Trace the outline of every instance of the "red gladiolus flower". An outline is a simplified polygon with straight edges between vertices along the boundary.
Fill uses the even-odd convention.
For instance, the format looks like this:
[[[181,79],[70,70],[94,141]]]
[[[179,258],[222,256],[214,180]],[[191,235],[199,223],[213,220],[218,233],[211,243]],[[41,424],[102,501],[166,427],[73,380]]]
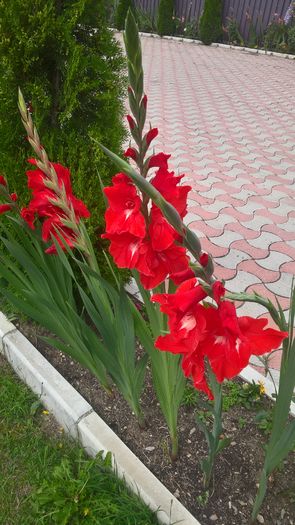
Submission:
[[[186,254],[186,250],[182,246],[171,245],[168,249],[161,251],[157,251],[153,249],[151,241],[145,241],[141,248],[141,256],[138,261],[136,267],[140,273],[141,281],[145,289],[150,289],[154,288],[164,281],[167,276],[173,273],[184,271],[188,266],[188,258]]]
[[[12,205],[8,204],[1,204],[0,207],[0,214],[3,214],[12,209]]]
[[[21,213],[20,211],[21,216],[26,222],[31,229],[35,229],[34,223],[35,219],[35,212],[32,210],[28,208],[22,208]]]
[[[158,129],[156,128],[151,128],[147,133],[145,136],[145,139],[146,141],[148,147],[152,141],[158,134]]]
[[[142,103],[145,109],[147,108],[147,102],[148,98],[147,100],[147,95],[145,94],[142,99]]]
[[[148,166],[149,169],[155,167],[161,168],[167,170],[168,168],[168,160],[171,156],[172,155],[168,155],[162,152],[159,153],[154,155],[150,157],[149,161]]]
[[[282,342],[288,335],[288,333],[266,327],[268,320],[264,318],[256,319],[246,316],[238,318],[234,304],[229,301],[222,301],[218,308],[214,313],[215,315],[211,317],[211,308],[207,310],[207,322],[208,336],[202,343],[200,349],[208,356],[212,369],[216,376],[218,381],[222,382],[225,378],[230,379],[238,374],[244,367],[248,365],[251,355],[262,355],[279,347]]]
[[[72,230],[66,227],[63,224],[60,217],[56,216],[52,217],[48,217],[43,223],[42,228],[42,239],[46,242],[50,241],[53,236],[55,238],[62,249],[65,249],[65,243],[71,248],[73,248],[76,237]],[[45,253],[52,254],[56,254],[57,252],[56,248],[53,243],[49,248],[46,249]]]
[[[208,253],[204,252],[200,255],[200,264],[204,267],[206,267],[208,263],[209,259]]]
[[[49,190],[44,183],[44,181],[49,179],[46,175],[41,169],[37,167],[37,169],[27,171],[26,174],[28,178],[28,187],[33,190],[33,193],[45,190]],[[71,178],[70,171],[66,168],[60,164],[56,163],[51,163],[57,175],[58,181],[60,188],[64,187],[67,194],[72,194],[71,182]],[[27,161],[35,166],[37,166],[37,161],[33,158],[29,159]]]
[[[135,162],[136,161],[138,156],[137,151],[133,148],[130,147],[124,152],[124,156],[128,158],[132,158]]]
[[[135,122],[131,115],[127,115],[126,117],[131,131],[132,130],[135,128]]]
[[[213,294],[213,298],[218,305],[225,294],[225,288],[222,282],[220,281],[215,281],[213,284],[212,288]]]
[[[161,251],[165,250],[171,246],[178,237],[178,234],[165,218],[159,209],[153,206],[150,217],[151,217],[149,229],[149,233],[153,249],[157,251]]]
[[[10,197],[13,202],[16,202],[18,199],[18,197],[16,193],[15,192],[11,194],[10,193]]]
[[[7,183],[5,179],[1,174],[0,176],[0,185],[7,186]]]
[[[165,169],[159,169],[154,177],[151,182],[156,189],[162,194],[165,199],[175,207],[182,218],[186,215],[187,211],[187,196],[192,187],[188,186],[177,186],[183,177],[184,176],[174,176],[174,172],[170,172]]]
[[[213,306],[205,307],[199,303],[205,298],[206,294],[199,284],[196,278],[183,283],[177,290],[175,294],[158,294],[153,296],[152,300],[160,303],[162,312],[168,314],[170,334],[158,337],[155,346],[160,350],[183,355],[182,366],[186,376],[192,376],[195,387],[204,391],[212,398],[212,394],[206,380],[204,362],[206,356],[219,382],[233,377],[239,373],[249,362],[251,355],[261,355],[274,349],[278,348],[288,333],[266,327],[268,319],[256,319],[249,317],[237,317],[235,305],[229,301],[219,301],[224,293],[224,286],[219,282],[215,282],[215,293],[219,304],[217,308]]]
[[[196,312],[200,315],[199,303],[208,296],[207,294],[201,286],[196,278],[193,277],[180,285],[174,294],[156,294],[152,296],[151,300],[160,304],[160,310],[169,316],[169,325],[171,333],[179,335],[181,333],[185,330],[185,336],[197,325],[197,317]]]
[[[136,268],[137,263],[140,255],[139,251],[143,240],[129,233],[123,233],[118,235],[116,234],[103,234],[101,238],[106,238],[111,241],[110,245],[109,250],[116,264],[120,268],[127,268],[132,269]]]
[[[129,181],[128,177],[123,174],[119,174],[113,178],[114,185],[104,189],[104,192],[107,197],[109,203],[109,207],[105,213],[106,225],[106,234],[112,234],[129,233],[137,237],[144,238],[146,234],[146,229],[145,220],[140,210],[142,202],[133,183]]]
[[[213,400],[214,398],[213,394],[208,384],[205,371],[205,365],[204,356],[199,352],[197,351],[190,354],[183,356],[182,361],[182,367],[185,377],[192,377],[194,387],[198,390],[203,391],[207,395],[210,400]]]
[[[49,179],[41,169],[37,168],[36,170],[31,170],[27,171],[28,181],[28,187],[32,189],[33,197],[28,207],[22,209],[21,216],[33,230],[35,217],[45,218],[42,228],[42,238],[46,241],[50,240],[51,236],[55,237],[63,249],[64,245],[59,237],[59,233],[63,237],[67,245],[72,248],[74,245],[76,234],[69,227],[65,227],[62,220],[68,218],[67,213],[61,207],[56,205],[55,202],[59,197],[53,190],[48,188],[46,183]],[[66,200],[65,204],[74,211],[76,222],[78,223],[81,217],[88,218],[90,215],[89,211],[83,202],[75,197],[72,192],[70,173],[68,169],[59,164],[51,163],[55,170],[59,187],[65,191],[66,195]],[[46,250],[47,253],[56,253],[55,245],[53,245]],[[37,165],[36,159],[29,159],[30,163]]]
[[[187,270],[173,274],[172,273],[170,277],[174,284],[179,285],[190,279],[194,278],[196,276],[195,275],[192,269],[189,267]]]

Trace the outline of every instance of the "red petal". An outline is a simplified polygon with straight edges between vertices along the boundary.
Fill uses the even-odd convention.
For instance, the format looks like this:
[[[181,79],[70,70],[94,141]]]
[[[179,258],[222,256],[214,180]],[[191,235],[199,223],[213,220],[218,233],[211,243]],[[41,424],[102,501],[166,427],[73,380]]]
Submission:
[[[0,207],[0,214],[3,214],[12,209],[12,206],[9,204],[1,204]]]
[[[157,128],[153,128],[149,130],[145,136],[146,142],[148,146],[149,146],[152,141],[158,134],[158,130]]]
[[[149,169],[155,167],[166,169],[168,169],[168,160],[171,156],[172,155],[168,155],[162,152],[159,153],[150,157],[149,161],[148,166]]]

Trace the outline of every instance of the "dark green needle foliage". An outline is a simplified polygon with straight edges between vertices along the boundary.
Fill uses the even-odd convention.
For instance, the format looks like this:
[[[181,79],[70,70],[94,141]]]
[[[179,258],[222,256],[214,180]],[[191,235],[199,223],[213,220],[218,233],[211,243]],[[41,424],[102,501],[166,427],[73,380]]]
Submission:
[[[200,38],[204,44],[209,45],[213,42],[217,42],[222,40],[222,0],[205,0],[203,12],[201,18],[200,17],[199,32]]]
[[[34,120],[50,160],[64,164],[71,169],[74,194],[86,203],[92,214],[89,224],[91,237],[98,252],[101,247],[100,233],[103,227],[104,206],[97,171],[106,186],[109,182],[114,168],[94,144],[92,137],[119,153],[124,135],[122,120],[123,108],[122,101],[125,84],[124,75],[124,60],[119,46],[108,28],[104,13],[106,0],[8,0],[0,0],[0,173],[6,175],[11,191],[17,191],[21,206],[29,201],[25,172],[28,166],[25,160],[33,155],[26,138],[17,107],[17,89],[20,85],[27,103],[31,105]],[[103,255],[101,255],[101,263],[105,266]]]
[[[174,22],[173,18],[174,10],[174,0],[160,0],[158,11],[157,26],[157,31],[160,36],[168,35],[172,35],[174,31]]]
[[[134,15],[136,13],[135,12],[133,0],[118,0],[118,1],[115,13],[115,25],[116,29],[121,30],[125,29],[125,21],[129,7],[132,11]]]

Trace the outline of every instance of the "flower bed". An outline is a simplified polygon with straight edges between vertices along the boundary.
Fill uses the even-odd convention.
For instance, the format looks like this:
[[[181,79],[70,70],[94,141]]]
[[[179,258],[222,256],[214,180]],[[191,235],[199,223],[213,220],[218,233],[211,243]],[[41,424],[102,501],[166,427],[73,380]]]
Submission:
[[[184,396],[179,419],[180,433],[180,456],[176,462],[171,462],[169,455],[169,435],[162,421],[162,417],[154,394],[150,376],[143,395],[143,407],[149,423],[146,429],[140,429],[134,423],[134,419],[123,398],[115,391],[113,399],[101,387],[92,374],[75,363],[66,355],[54,349],[42,341],[41,337],[49,334],[30,323],[17,322],[16,326],[23,332],[46,358],[74,387],[83,396],[110,427],[135,454],[203,525],[209,525],[213,522],[234,525],[248,524],[256,490],[256,472],[263,462],[263,446],[267,442],[270,424],[266,417],[255,421],[259,412],[271,410],[272,403],[263,395],[259,395],[259,388],[245,388],[246,383],[241,380],[229,384],[224,402],[226,408],[223,424],[225,435],[231,439],[231,446],[219,457],[215,470],[213,487],[207,491],[203,490],[201,470],[198,463],[206,454],[207,445],[202,433],[196,424],[196,414],[202,412],[204,420],[210,422],[210,414],[206,409],[205,399],[199,396],[191,389],[187,389]],[[270,488],[270,493],[260,513],[267,525],[289,525],[293,523],[295,488],[290,483],[295,471],[295,452],[286,466],[272,477]]]

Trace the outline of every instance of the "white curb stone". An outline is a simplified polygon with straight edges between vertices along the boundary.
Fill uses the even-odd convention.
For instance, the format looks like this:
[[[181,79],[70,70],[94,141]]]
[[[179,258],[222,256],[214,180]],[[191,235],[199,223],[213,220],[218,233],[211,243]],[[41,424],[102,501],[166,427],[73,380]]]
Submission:
[[[9,333],[16,331],[16,329],[14,325],[10,322],[2,312],[0,312],[0,353],[4,354],[3,342],[3,338]]]
[[[55,416],[57,420],[74,438],[78,438],[77,424],[81,418],[92,411],[92,407],[63,377],[38,351],[17,329],[13,332],[9,333],[3,337],[4,354],[18,375],[40,398],[42,402]],[[2,318],[0,325],[2,326]]]
[[[113,456],[114,468],[120,478],[124,478],[126,482],[134,492],[139,494],[152,510],[158,511],[158,519],[160,523],[167,525],[174,523],[178,523],[181,525],[201,525],[189,512],[142,463],[94,411],[78,424],[79,435],[80,441],[85,448],[89,455],[95,456],[98,452],[102,450],[111,452]]]

